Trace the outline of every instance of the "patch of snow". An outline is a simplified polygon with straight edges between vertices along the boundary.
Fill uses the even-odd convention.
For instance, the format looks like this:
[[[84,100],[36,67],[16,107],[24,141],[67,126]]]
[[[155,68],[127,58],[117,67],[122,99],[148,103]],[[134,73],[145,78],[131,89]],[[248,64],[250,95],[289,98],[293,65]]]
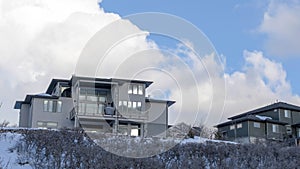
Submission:
[[[42,96],[51,97],[52,95],[44,93],[40,93],[40,94],[35,95],[38,96]]]
[[[268,119],[272,120],[272,118],[267,116],[263,116],[257,115],[254,117],[261,119],[259,120],[264,120],[264,121]]]
[[[7,133],[1,133],[0,136],[0,160],[1,162],[0,167],[18,169],[29,169],[33,168],[31,166],[27,164],[22,166],[17,163],[17,161],[18,155],[16,151],[11,151],[10,148],[14,147],[18,140],[19,140],[23,137],[22,136],[21,134],[15,133],[5,132]]]
[[[181,142],[181,144],[192,143],[202,143],[211,142],[222,143],[237,144],[236,142],[227,141],[219,140],[215,140],[199,137],[195,136],[194,138],[183,139]]]

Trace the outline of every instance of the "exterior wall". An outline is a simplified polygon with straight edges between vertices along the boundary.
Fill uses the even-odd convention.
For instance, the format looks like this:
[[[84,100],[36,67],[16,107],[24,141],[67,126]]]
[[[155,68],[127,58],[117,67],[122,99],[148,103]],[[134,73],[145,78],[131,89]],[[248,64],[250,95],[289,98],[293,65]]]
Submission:
[[[292,120],[292,124],[295,124],[300,123],[300,112],[294,111],[292,111],[291,114]]]
[[[164,124],[148,123],[146,128],[146,135],[144,136],[149,137],[155,136],[160,137],[165,137],[166,135],[165,133],[167,129],[167,126]]]
[[[69,119],[69,112],[72,110],[73,106],[73,100],[70,98],[61,98],[58,100],[62,101],[62,112],[44,112],[43,109],[43,104],[44,100],[48,100],[50,99],[34,98],[32,100],[32,108],[33,106],[32,113],[32,117],[31,126],[32,128],[36,128],[38,127],[37,124],[38,121],[47,122],[57,122],[58,124],[57,128],[62,128],[64,127],[73,128],[74,126],[73,122]]]
[[[284,139],[283,138],[284,133],[285,135],[285,126],[281,125],[277,125],[279,126],[279,131],[280,132],[276,133],[272,131],[272,125],[274,124],[270,123],[267,123],[266,125],[267,135],[267,139],[280,140]]]
[[[241,122],[242,126],[242,128],[237,128],[237,124],[236,126],[236,138],[241,137],[248,137],[248,121],[243,121],[245,122]],[[240,123],[236,123],[238,124]]]
[[[165,135],[165,131],[167,130],[168,121],[167,120],[168,107],[167,107],[166,103],[148,102],[146,102],[146,111],[148,111],[149,116],[147,125],[146,130],[146,136],[155,136],[159,134],[161,134]]]
[[[261,138],[266,138],[266,124],[261,122],[259,122],[249,121],[249,135],[250,137]],[[260,128],[254,127],[254,123],[258,123],[260,124]]]
[[[290,118],[286,117],[285,116],[284,110],[285,111],[284,109],[280,109],[279,114],[279,121],[289,123],[287,124],[292,124],[292,111],[291,114]]]
[[[130,83],[125,83],[121,86],[119,86],[119,100],[122,101],[132,101],[141,102],[142,104],[142,110],[145,110],[145,86],[144,84]],[[128,94],[129,85],[131,84],[138,85],[142,85],[143,87],[143,93],[142,95],[138,94]]]
[[[235,130],[230,130],[230,125],[225,126],[221,127],[220,128],[219,126],[218,131],[222,134],[224,135],[222,136],[224,140],[233,141],[234,141],[235,137]]]
[[[20,111],[19,118],[19,127],[29,127],[29,117],[30,105],[28,104],[22,104]]]
[[[276,110],[273,110],[265,112],[259,113],[258,115],[270,117],[274,120],[279,120],[279,109],[274,109]]]

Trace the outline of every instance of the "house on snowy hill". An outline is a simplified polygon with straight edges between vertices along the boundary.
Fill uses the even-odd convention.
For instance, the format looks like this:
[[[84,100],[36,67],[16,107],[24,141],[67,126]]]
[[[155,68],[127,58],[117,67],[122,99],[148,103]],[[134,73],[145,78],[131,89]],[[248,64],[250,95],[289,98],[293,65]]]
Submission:
[[[175,103],[174,101],[153,99],[145,96],[146,88],[150,86],[153,82],[141,80],[113,79],[96,78],[72,76],[70,80],[62,79],[52,79],[45,94],[27,95],[24,101],[16,101],[14,108],[20,109],[19,120],[19,126],[29,128],[49,128],[53,129],[60,128],[74,128],[81,127],[88,131],[94,131],[132,136],[139,136],[143,137],[156,136],[163,136],[168,127],[168,107]]]
[[[229,118],[228,117],[229,121],[216,125],[221,138],[225,140],[246,143],[253,143],[258,140],[261,141],[270,140],[287,141],[291,141],[300,144],[300,107],[295,105],[288,104],[283,102],[278,102],[273,104],[263,107],[244,113]]]

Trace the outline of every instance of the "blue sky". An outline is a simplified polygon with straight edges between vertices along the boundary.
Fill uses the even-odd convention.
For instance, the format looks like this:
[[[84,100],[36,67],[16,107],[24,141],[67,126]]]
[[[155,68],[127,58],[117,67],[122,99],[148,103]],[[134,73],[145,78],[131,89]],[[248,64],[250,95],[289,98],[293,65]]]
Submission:
[[[208,0],[204,1],[197,1],[195,0],[186,2],[181,0],[153,0],[149,1],[133,0],[130,1],[126,0],[119,1],[115,0],[104,0],[100,5],[107,12],[112,12],[124,16],[136,13],[145,12],[160,12],[172,14],[183,18],[195,25],[204,32],[214,45],[219,54],[224,55],[226,59],[226,72],[229,73],[242,69],[245,63],[243,55],[243,50],[253,51],[255,50],[263,52],[265,57],[282,64],[287,73],[287,81],[290,82],[293,93],[300,94],[300,79],[298,76],[300,59],[299,55],[294,54],[290,55],[282,55],[274,53],[268,51],[265,43],[267,36],[265,33],[258,31],[259,25],[263,22],[264,14],[268,9],[273,1],[260,1],[256,0],[244,1],[233,0],[227,1]],[[274,1],[275,2],[281,3],[281,1]]]

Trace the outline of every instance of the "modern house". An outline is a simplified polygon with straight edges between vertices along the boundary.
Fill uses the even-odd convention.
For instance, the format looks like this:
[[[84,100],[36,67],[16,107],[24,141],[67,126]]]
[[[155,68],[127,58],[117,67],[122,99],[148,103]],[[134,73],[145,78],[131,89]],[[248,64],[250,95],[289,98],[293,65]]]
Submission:
[[[218,132],[224,140],[240,142],[245,143],[253,143],[257,141],[273,140],[284,141],[294,141],[299,145],[300,137],[300,107],[282,102],[278,102],[273,104],[263,107],[244,113],[229,118],[228,117],[229,121],[219,124],[216,126],[218,128]]]
[[[138,80],[118,79],[110,78],[111,79],[72,76],[71,79],[53,79],[48,87],[47,91],[43,94],[31,95],[27,95],[24,101],[16,101],[14,108],[20,109],[19,120],[19,126],[29,128],[74,128],[81,127],[88,131],[98,131],[100,132],[134,136],[148,137],[153,136],[164,136],[168,126],[168,107],[175,103],[174,101],[152,99],[145,96],[146,90],[153,82],[150,81]]]

